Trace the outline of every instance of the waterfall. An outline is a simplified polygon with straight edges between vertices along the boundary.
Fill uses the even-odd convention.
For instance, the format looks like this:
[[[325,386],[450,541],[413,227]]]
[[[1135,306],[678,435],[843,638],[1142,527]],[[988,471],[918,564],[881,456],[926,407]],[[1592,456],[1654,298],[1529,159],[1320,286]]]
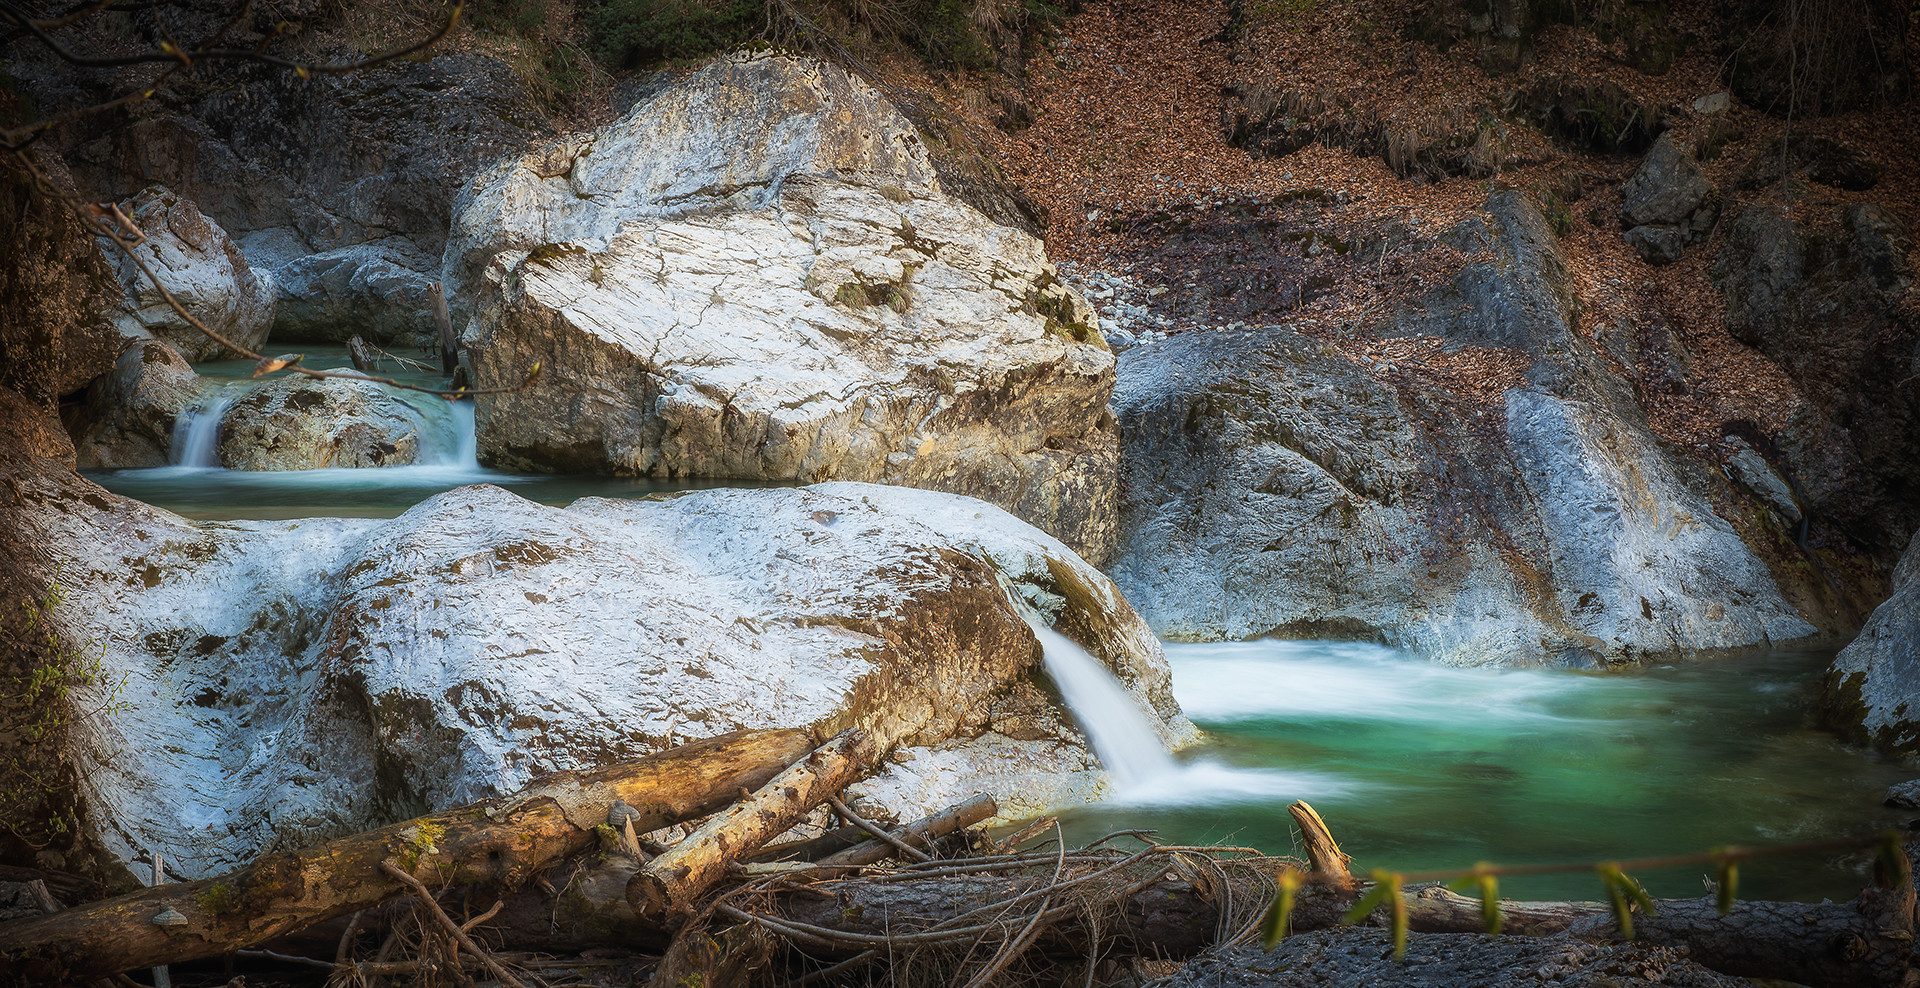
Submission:
[[[221,422],[236,395],[232,387],[224,387],[210,393],[177,418],[172,438],[172,461],[174,465],[189,467],[220,468],[217,450]]]
[[[1066,703],[1087,734],[1098,757],[1122,789],[1131,789],[1149,781],[1174,777],[1181,770],[1163,744],[1159,730],[1135,698],[1106,667],[1070,639],[1031,616],[1027,619],[1042,647],[1045,666],[1059,688]]]

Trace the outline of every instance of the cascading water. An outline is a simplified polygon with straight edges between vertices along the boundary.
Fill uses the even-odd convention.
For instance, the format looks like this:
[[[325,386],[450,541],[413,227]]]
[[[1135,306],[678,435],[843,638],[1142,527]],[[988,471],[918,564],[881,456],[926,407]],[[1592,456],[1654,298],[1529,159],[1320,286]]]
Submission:
[[[1323,774],[1229,767],[1209,758],[1179,762],[1168,752],[1151,715],[1105,666],[1070,639],[1047,626],[1039,616],[1029,612],[1026,619],[1043,648],[1043,661],[1066,703],[1115,783],[1114,802],[1131,804],[1243,802],[1275,798],[1320,797],[1349,788],[1343,782]]]
[[[1028,622],[1042,646],[1045,666],[1089,738],[1099,758],[1122,790],[1131,790],[1147,782],[1176,775],[1181,769],[1163,745],[1160,733],[1134,698],[1105,666],[1070,639],[1030,616]]]
[[[234,387],[226,386],[213,391],[177,418],[173,434],[172,463],[177,466],[200,468],[220,468],[217,449],[221,422],[237,395]]]

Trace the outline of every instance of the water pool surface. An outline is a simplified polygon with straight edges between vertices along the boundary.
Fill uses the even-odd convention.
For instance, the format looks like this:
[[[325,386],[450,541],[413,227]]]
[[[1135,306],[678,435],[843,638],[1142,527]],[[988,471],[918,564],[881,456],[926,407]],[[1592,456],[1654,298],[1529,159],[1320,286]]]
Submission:
[[[1314,804],[1359,870],[1463,868],[1483,860],[1506,864],[1614,859],[1704,851],[1723,844],[1764,845],[1816,840],[1903,825],[1920,813],[1883,808],[1884,789],[1920,771],[1840,742],[1810,722],[1817,681],[1831,652],[1782,652],[1609,674],[1443,667],[1368,643],[1263,642],[1166,645],[1178,699],[1209,741],[1180,755],[1189,772],[1123,789],[1111,803],[1071,811],[1061,818],[1070,840],[1085,841],[1119,828],[1154,828],[1167,842],[1238,842],[1281,854],[1293,845],[1286,804],[1299,797]],[[1742,895],[1783,899],[1850,898],[1869,878],[1868,854],[1796,855],[1742,866]],[[1508,897],[1594,899],[1601,889],[1591,874],[1508,879],[1501,886]],[[1708,867],[1637,875],[1659,897],[1698,897]]]

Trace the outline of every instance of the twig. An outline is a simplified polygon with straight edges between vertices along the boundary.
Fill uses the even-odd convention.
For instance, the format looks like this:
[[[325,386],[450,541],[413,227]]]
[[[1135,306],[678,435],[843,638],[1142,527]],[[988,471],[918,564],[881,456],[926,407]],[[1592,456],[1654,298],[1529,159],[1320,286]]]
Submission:
[[[924,862],[932,860],[931,856],[909,845],[877,825],[856,814],[836,796],[827,800],[830,806],[846,820],[884,842],[890,845],[915,862]]]
[[[245,949],[234,951],[235,956],[308,966],[332,971],[337,969],[337,965],[324,961],[306,957],[286,954],[264,949]]]
[[[416,878],[389,860],[384,860],[379,864],[382,870],[411,888],[430,913],[459,944],[483,962],[491,973],[509,988],[527,988],[494,958],[492,954],[477,944],[461,926],[453,921],[441,908],[429,890]]]

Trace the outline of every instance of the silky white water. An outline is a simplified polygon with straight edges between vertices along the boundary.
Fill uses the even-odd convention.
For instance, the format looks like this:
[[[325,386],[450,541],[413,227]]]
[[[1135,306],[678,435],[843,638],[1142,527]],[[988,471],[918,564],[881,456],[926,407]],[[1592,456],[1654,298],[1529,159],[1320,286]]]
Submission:
[[[90,472],[89,477],[108,489],[196,519],[219,520],[346,516],[393,517],[434,494],[462,485],[484,483],[505,486],[541,503],[564,504],[583,496],[637,496],[659,491],[714,486],[756,486],[738,481],[657,481],[648,479],[515,474],[483,467],[478,462],[474,404],[470,401],[451,402],[425,392],[389,389],[407,407],[418,434],[417,463],[375,468],[326,468],[292,471],[241,471],[221,468],[217,451],[221,422],[247,392],[268,382],[251,376],[252,362],[231,361],[195,366],[210,387],[199,403],[180,417],[174,428],[172,465],[160,468]],[[319,371],[350,367],[343,347],[310,348],[302,365]],[[435,388],[444,383],[435,376],[405,372],[392,375],[412,384]]]
[[[1208,757],[1181,761],[1168,752],[1160,730],[1136,696],[1126,689],[1109,669],[1073,641],[1029,615],[1028,622],[1042,646],[1045,667],[1109,775],[1115,789],[1109,801],[1121,805],[1198,804],[1325,796],[1349,787],[1325,774],[1270,768],[1243,768],[1228,766]]]

